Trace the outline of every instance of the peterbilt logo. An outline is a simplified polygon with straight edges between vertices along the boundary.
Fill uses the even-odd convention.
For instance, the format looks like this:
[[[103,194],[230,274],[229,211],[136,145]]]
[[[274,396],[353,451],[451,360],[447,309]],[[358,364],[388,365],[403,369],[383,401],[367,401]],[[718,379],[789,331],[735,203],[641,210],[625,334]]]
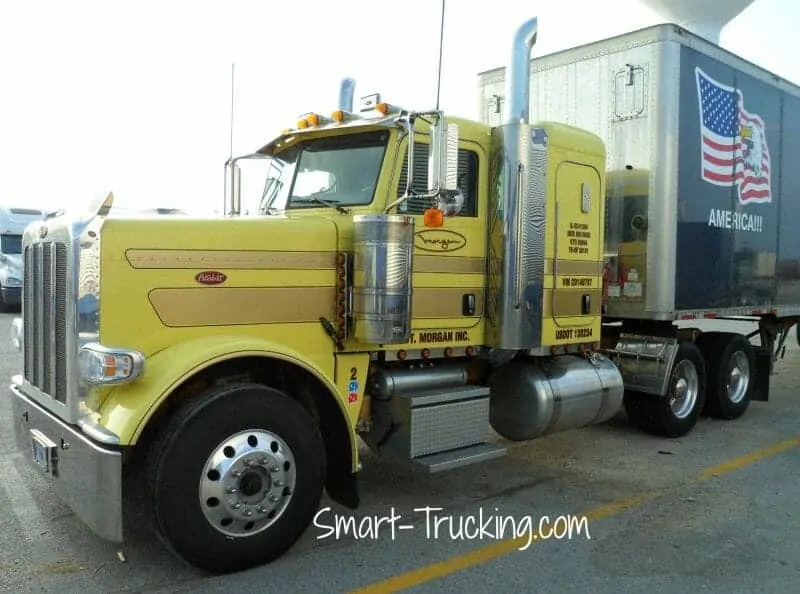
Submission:
[[[218,271],[204,271],[197,274],[195,278],[196,282],[200,284],[209,285],[218,285],[223,283],[227,280],[227,276],[223,273]]]
[[[38,231],[38,234],[40,239],[44,239],[47,235],[48,233],[48,229],[47,225],[41,225]]]

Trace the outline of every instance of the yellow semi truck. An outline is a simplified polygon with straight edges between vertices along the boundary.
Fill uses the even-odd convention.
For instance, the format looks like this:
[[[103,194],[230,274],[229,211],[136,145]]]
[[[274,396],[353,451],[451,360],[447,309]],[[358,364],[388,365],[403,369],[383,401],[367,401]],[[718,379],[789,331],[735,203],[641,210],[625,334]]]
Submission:
[[[638,262],[638,235],[611,238],[630,247],[609,254],[606,244],[606,149],[600,136],[560,122],[529,122],[529,60],[538,31],[536,18],[521,26],[514,41],[504,122],[493,125],[399,108],[372,95],[355,110],[352,81],[346,79],[339,108],[329,114],[310,114],[255,153],[228,161],[228,215],[222,218],[172,217],[114,217],[113,195],[103,196],[83,217],[55,216],[25,230],[23,316],[13,324],[25,367],[11,386],[18,444],[80,518],[101,538],[123,543],[123,479],[143,467],[153,524],[169,548],[188,563],[220,574],[272,561],[289,549],[311,524],[323,492],[350,509],[358,507],[359,443],[427,472],[438,472],[503,456],[507,449],[491,437],[490,428],[509,440],[525,440],[606,421],[624,407],[644,430],[675,437],[689,433],[707,402],[711,412],[730,419],[743,413],[750,399],[766,399],[772,355],[740,336],[698,345],[693,332],[637,333],[613,320],[603,325],[607,286],[617,279],[609,261]],[[257,216],[241,216],[241,166],[244,159],[266,159],[269,166]],[[608,209],[636,207],[640,196],[627,203],[609,201]]]

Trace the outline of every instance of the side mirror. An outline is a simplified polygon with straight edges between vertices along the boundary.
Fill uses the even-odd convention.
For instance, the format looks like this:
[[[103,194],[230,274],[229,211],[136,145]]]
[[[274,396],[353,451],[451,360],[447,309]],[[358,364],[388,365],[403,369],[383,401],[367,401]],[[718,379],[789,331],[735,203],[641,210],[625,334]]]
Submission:
[[[446,124],[443,115],[439,114],[435,123],[431,130],[431,149],[429,155],[429,180],[433,192],[446,193],[458,191],[458,144],[459,138],[458,127],[455,123]]]
[[[464,199],[463,195],[458,189],[458,148],[459,138],[458,127],[455,123],[446,124],[441,111],[418,114],[409,114],[406,119],[397,119],[408,133],[407,171],[406,188],[403,196],[392,202],[385,209],[386,214],[408,199],[412,194],[417,198],[430,199],[434,203],[425,213],[425,226],[431,227],[442,226],[444,216],[453,216],[459,212],[463,205]],[[415,118],[423,116],[433,116],[434,120],[430,130],[431,138],[428,162],[428,192],[421,196],[412,192],[413,183],[415,139],[414,126]]]
[[[446,124],[441,114],[431,131],[431,149],[429,159],[429,178],[431,182],[434,199],[434,205],[431,210],[437,210],[439,214],[430,213],[431,222],[425,226],[441,226],[443,218],[457,215],[463,207],[464,197],[458,187],[458,151],[459,135],[458,126],[454,123]]]

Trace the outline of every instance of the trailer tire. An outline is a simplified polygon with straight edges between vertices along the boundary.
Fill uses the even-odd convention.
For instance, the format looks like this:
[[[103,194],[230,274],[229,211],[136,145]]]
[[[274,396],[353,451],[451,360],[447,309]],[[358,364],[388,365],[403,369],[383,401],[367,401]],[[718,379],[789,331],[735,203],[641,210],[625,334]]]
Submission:
[[[705,367],[702,355],[698,348],[691,342],[680,342],[671,372],[667,394],[660,396],[632,391],[626,391],[624,397],[624,406],[629,420],[642,431],[655,435],[672,438],[683,437],[692,431],[696,425],[704,405],[705,395]]]
[[[755,370],[755,357],[751,343],[744,335],[729,333],[721,333],[708,337],[704,343],[708,373],[707,399],[704,413],[712,417],[728,420],[737,419],[743,415],[749,406],[754,383],[752,375]],[[704,337],[700,335],[698,342]]]
[[[215,387],[175,412],[154,444],[153,458],[148,469],[148,500],[158,535],[170,551],[195,567],[217,574],[234,572],[265,564],[279,557],[294,545],[311,523],[321,498],[325,475],[325,449],[319,432],[309,413],[296,401],[279,391],[262,385],[242,384]]]

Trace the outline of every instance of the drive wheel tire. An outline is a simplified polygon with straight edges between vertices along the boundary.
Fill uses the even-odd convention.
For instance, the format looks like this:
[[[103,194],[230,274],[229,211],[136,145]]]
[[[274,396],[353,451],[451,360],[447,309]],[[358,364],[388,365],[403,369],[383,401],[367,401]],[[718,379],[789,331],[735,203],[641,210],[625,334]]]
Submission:
[[[704,342],[708,374],[707,398],[704,413],[712,417],[729,420],[733,420],[742,416],[749,406],[752,390],[754,384],[755,358],[752,346],[747,338],[738,334],[719,334],[710,337]]]
[[[158,534],[171,551],[193,566],[218,574],[234,572],[265,564],[281,556],[297,541],[309,526],[318,508],[325,478],[325,450],[320,434],[311,417],[300,404],[274,389],[252,383],[213,388],[175,413],[154,444],[154,455],[148,471],[149,504]]]
[[[691,432],[696,425],[704,405],[705,395],[705,368],[702,355],[697,347],[691,342],[683,342],[679,345],[670,375],[667,393],[664,397],[630,391],[626,391],[624,398],[624,405],[629,421],[642,431],[655,435],[672,438],[682,437]]]

